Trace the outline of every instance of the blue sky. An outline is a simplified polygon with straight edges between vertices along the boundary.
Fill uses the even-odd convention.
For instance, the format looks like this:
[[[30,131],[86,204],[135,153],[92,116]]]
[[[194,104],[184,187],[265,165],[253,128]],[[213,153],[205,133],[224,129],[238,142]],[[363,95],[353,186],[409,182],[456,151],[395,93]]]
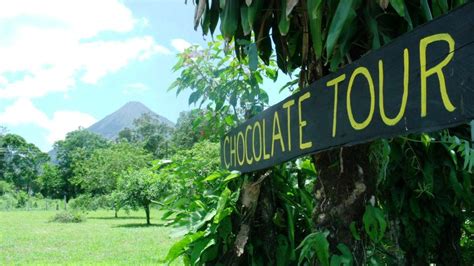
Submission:
[[[185,5],[183,0],[99,0],[66,1],[62,0],[43,0],[39,1],[18,0],[5,2],[0,5],[0,125],[6,126],[9,131],[21,135],[44,151],[48,151],[54,142],[64,138],[65,134],[80,127],[87,127],[130,101],[140,101],[159,114],[175,122],[180,112],[193,108],[187,105],[188,91],[176,97],[175,92],[166,92],[169,86],[178,75],[170,70],[176,61],[176,54],[191,44],[203,45],[212,38],[202,36],[202,32],[193,30],[194,7],[191,0]],[[288,94],[279,94],[278,89],[289,79],[283,76],[276,85],[266,81],[264,88],[269,92],[271,104],[284,99]]]

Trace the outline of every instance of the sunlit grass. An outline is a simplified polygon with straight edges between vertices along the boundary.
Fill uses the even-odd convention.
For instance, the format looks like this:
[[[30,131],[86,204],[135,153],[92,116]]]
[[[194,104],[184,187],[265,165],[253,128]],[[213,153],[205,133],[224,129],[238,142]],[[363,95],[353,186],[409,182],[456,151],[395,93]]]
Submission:
[[[161,225],[158,211],[152,211],[152,225],[147,227],[144,212],[119,213],[119,218],[114,218],[113,211],[100,211],[87,213],[87,221],[80,223],[71,223],[67,224],[48,222],[57,211],[13,211],[11,212],[0,212],[0,265],[23,264],[98,264],[115,265],[119,264],[126,265],[161,264],[160,262],[166,255],[169,248],[176,240],[169,237],[169,229]]]

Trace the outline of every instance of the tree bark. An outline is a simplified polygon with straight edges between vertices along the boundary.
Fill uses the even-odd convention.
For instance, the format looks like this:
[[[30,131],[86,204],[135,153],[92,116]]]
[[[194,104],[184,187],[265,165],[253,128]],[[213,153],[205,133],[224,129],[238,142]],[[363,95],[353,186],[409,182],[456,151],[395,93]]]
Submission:
[[[314,161],[319,174],[317,183],[314,189],[314,193],[318,203],[313,212],[313,219],[317,230],[329,230],[330,234],[328,238],[331,245],[331,250],[335,252],[337,243],[345,243],[352,251],[356,260],[362,261],[364,251],[358,247],[354,240],[351,232],[349,226],[353,221],[360,222],[364,213],[367,202],[374,195],[375,189],[375,185],[374,181],[375,171],[369,160],[369,143],[348,147],[343,147],[319,153],[313,156]]]
[[[145,208],[146,216],[147,225],[148,225],[152,224],[150,222],[150,208],[149,204],[147,204],[143,207]]]

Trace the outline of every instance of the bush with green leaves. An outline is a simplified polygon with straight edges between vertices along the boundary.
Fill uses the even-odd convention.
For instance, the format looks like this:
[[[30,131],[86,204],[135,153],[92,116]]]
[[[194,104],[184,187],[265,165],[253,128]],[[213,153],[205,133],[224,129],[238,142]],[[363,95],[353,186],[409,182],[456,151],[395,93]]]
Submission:
[[[311,230],[311,217],[314,206],[314,200],[311,196],[316,175],[315,169],[309,159],[301,159],[294,163],[288,163],[273,169],[271,174],[267,175],[262,179],[254,182],[250,176],[219,170],[201,175],[197,174],[191,177],[183,175],[190,183],[189,187],[197,189],[187,197],[176,197],[165,207],[169,210],[163,217],[169,224],[174,226],[173,236],[182,236],[170,249],[165,261],[170,262],[180,256],[192,265],[197,265],[227,263],[236,255],[233,251],[250,254],[242,260],[249,264],[260,263],[269,255],[272,248],[278,246],[277,259],[279,265],[288,265],[297,261],[300,253],[295,249],[298,245]],[[263,199],[259,198],[259,194],[272,193],[269,189],[270,184],[277,193],[272,196],[278,199],[278,205],[271,206],[275,213],[270,216],[266,215],[256,216],[258,209],[262,209],[265,204],[270,204]],[[190,162],[186,169],[190,170],[198,168],[199,163],[195,166]],[[249,230],[253,225],[255,229],[251,235]]]
[[[166,176],[157,174],[153,169],[143,168],[143,169],[132,171],[124,175],[119,182],[118,189],[122,194],[125,203],[133,208],[143,208],[145,211],[147,224],[150,225],[150,216],[151,204],[154,202],[158,202],[170,194],[172,185],[171,179],[166,178]]]
[[[86,217],[82,214],[78,212],[76,212],[62,211],[55,214],[50,220],[50,222],[67,223],[79,223],[84,222],[86,221]]]

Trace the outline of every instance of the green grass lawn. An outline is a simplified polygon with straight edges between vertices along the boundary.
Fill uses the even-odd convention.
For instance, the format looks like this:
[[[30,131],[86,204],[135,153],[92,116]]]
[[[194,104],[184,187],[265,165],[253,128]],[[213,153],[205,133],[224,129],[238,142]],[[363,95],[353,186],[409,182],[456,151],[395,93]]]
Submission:
[[[129,216],[124,213],[118,213],[123,217],[113,218],[113,211],[98,211],[88,213],[86,222],[63,224],[48,221],[57,211],[11,211],[7,212],[0,212],[0,265],[23,264],[85,264],[128,265],[161,264],[160,262],[166,255],[169,248],[177,239],[170,239],[169,234],[170,229],[160,225],[159,215],[158,211],[152,211],[152,226],[146,226],[144,212],[131,212]]]

